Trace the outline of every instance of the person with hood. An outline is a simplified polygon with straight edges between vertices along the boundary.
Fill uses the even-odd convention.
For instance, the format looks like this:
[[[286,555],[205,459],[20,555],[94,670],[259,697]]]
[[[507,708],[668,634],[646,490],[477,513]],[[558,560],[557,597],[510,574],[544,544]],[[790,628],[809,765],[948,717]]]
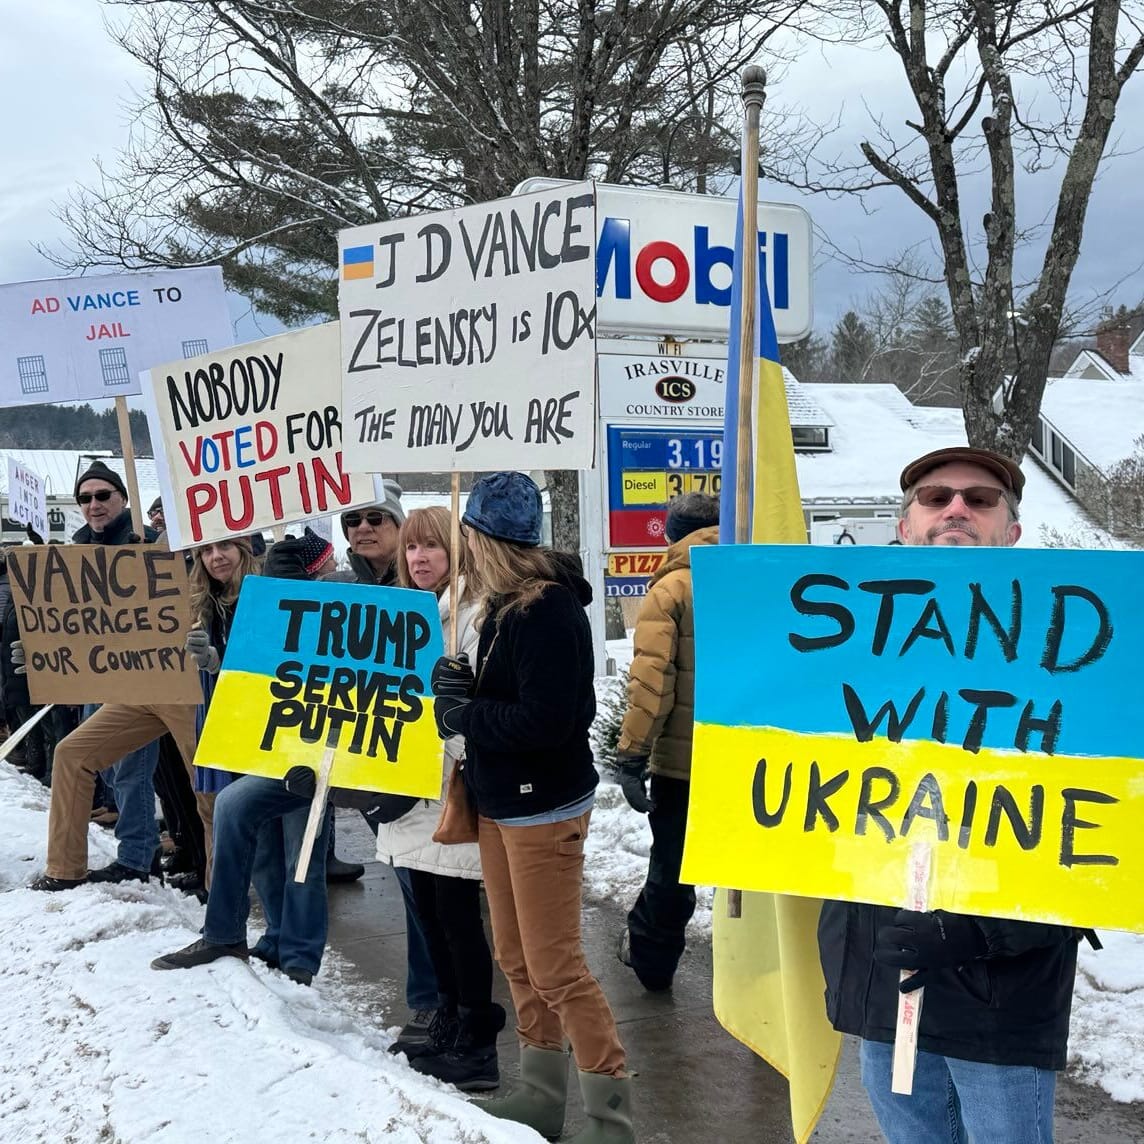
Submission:
[[[679,884],[690,791],[690,772],[694,718],[695,650],[691,555],[695,546],[718,544],[719,499],[699,493],[687,493],[670,502],[664,527],[669,545],[665,562],[653,576],[637,618],[628,687],[628,703],[617,747],[620,785],[629,804],[638,812],[648,814],[653,839],[646,882],[629,914],[618,952],[621,961],[632,968],[645,988],[656,992],[669,989],[685,945],[685,930],[696,905],[694,886]]]
[[[587,1123],[573,1139],[578,1144],[633,1142],[630,1082],[612,1011],[584,956],[580,935],[584,845],[598,780],[588,736],[595,709],[592,637],[585,610],[592,588],[557,555],[541,550],[542,500],[535,482],[520,472],[500,472],[479,478],[470,492],[463,519],[473,572],[480,585],[480,638],[475,666],[462,657],[442,656],[431,675],[435,717],[440,737],[465,736],[464,785],[478,815],[479,845],[497,959],[509,983],[521,1042],[521,1084],[511,1095],[482,1105],[492,1115],[523,1123],[552,1138],[564,1129],[567,1077],[566,1036],[576,1060]]]

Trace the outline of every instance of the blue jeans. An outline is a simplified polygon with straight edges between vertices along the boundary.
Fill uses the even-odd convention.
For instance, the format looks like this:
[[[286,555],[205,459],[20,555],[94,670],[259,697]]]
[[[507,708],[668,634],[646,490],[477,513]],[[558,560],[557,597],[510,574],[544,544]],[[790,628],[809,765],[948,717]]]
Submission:
[[[881,1128],[890,1144],[1052,1144],[1052,1131],[1055,1072],[1028,1066],[1006,1066],[972,1062],[918,1051],[912,1096],[890,1093],[893,1045],[863,1039],[860,1043],[861,1077]]]
[[[407,927],[407,966],[406,1001],[408,1008],[415,1011],[436,1009],[440,1003],[438,983],[428,943],[417,908],[412,884],[411,871],[407,868],[395,867],[394,871],[402,891],[405,907]]]
[[[114,830],[118,845],[117,860],[123,865],[137,871],[150,871],[159,843],[158,825],[155,813],[155,795],[153,779],[159,756],[159,746],[157,739],[124,757],[104,774],[104,779],[112,790],[119,815]],[[84,720],[97,710],[99,705],[84,705]]]
[[[208,944],[229,945],[245,943],[251,882],[258,893],[267,921],[267,930],[256,947],[286,969],[302,969],[314,974],[319,970],[327,933],[327,903],[325,877],[325,856],[331,815],[328,810],[315,842],[305,883],[293,882],[297,858],[311,803],[288,792],[280,780],[246,775],[226,787],[216,798],[213,827],[214,853],[213,873],[203,934]]]

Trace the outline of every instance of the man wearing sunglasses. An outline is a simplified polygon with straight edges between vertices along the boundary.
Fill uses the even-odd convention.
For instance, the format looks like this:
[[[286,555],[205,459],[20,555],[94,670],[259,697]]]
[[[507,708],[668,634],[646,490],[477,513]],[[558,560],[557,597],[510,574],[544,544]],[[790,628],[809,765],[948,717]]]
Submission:
[[[73,536],[74,543],[117,545],[140,542],[140,536],[133,531],[131,516],[127,510],[128,502],[127,490],[118,474],[103,462],[97,460],[78,478],[75,490],[76,500],[86,522]],[[156,541],[160,533],[145,526],[143,541],[149,543]]]
[[[387,480],[383,482],[385,499],[370,508],[350,510],[341,514],[340,523],[350,548],[349,559],[354,579],[361,584],[396,585],[396,562],[398,531],[406,516],[399,501],[403,491],[395,481]]]
[[[1077,930],[1047,924],[830,901],[823,903],[818,932],[829,1019],[837,1030],[860,1037],[861,1078],[889,1144],[964,1144],[968,1140],[1006,1144],[1051,1144],[1055,1075],[1065,1064],[1078,938]],[[898,531],[903,545],[1013,546],[1021,535],[1018,513],[1025,477],[1010,459],[983,449],[954,447],[933,451],[907,465],[899,478],[903,494]],[[891,1093],[891,1067],[899,989],[906,991],[925,986],[912,1096]],[[899,986],[901,970],[914,974]]]

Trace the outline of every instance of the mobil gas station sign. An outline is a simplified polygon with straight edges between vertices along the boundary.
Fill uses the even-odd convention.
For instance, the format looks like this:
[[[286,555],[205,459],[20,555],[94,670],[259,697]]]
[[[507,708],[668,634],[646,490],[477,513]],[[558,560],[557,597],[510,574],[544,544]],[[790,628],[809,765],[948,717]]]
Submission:
[[[627,334],[725,340],[728,332],[737,199],[726,197],[597,184],[597,328],[600,335]],[[811,266],[811,219],[803,209],[789,204],[759,203],[757,234],[760,276],[766,281],[779,341],[794,341],[807,335],[812,329]],[[555,184],[555,180],[533,179],[519,185],[517,194]]]

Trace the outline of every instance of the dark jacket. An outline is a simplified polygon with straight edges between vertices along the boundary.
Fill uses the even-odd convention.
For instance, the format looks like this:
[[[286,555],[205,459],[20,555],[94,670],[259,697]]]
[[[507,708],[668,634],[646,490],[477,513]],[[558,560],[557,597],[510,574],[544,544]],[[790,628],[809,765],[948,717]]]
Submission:
[[[29,704],[26,676],[15,676],[11,661],[11,644],[19,635],[8,575],[6,573],[0,577],[0,720],[6,721],[9,714],[14,713],[15,709]]]
[[[133,531],[131,514],[125,509],[119,516],[112,520],[102,533],[95,533],[86,523],[74,533],[72,540],[77,544],[100,544],[116,546],[126,544],[141,543],[139,535]],[[142,543],[155,543],[160,538],[160,533],[145,525]]]
[[[990,950],[986,958],[944,973],[925,988],[918,1047],[924,1051],[975,1062],[1059,1070],[1065,1068],[1070,1012],[1077,957],[1078,931],[1054,925],[975,917]],[[895,1039],[899,971],[873,961],[877,929],[892,922],[897,909],[827,900],[823,905],[819,926],[819,946],[826,983],[827,1016],[837,1030],[888,1044]]]
[[[590,628],[584,609],[593,596],[590,586],[565,560],[553,559],[555,582],[523,612],[515,609],[500,617],[489,613],[482,626],[475,670],[477,677],[473,700],[462,710],[461,721],[466,744],[465,781],[480,813],[495,820],[540,814],[571,804],[589,794],[599,783],[587,734],[595,713],[593,654]]]

